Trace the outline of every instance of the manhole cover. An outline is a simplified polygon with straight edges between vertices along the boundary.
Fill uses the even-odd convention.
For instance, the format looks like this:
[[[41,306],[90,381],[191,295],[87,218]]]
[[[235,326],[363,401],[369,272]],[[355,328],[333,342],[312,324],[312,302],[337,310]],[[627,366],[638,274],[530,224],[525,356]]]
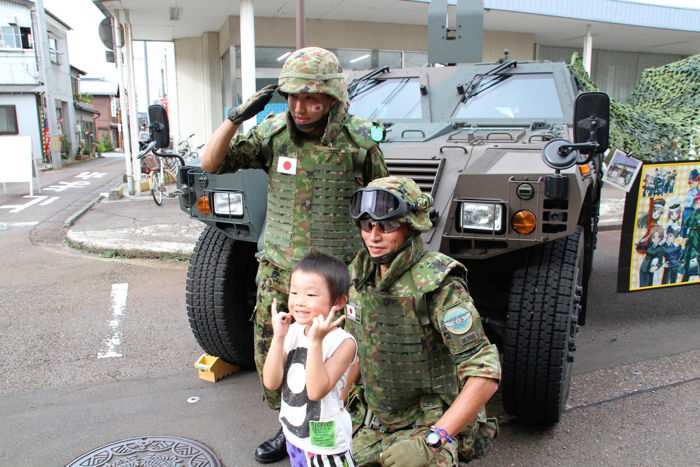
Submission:
[[[66,467],[222,467],[221,463],[210,449],[201,443],[190,439],[175,437],[135,437],[111,443],[96,449],[70,462]]]

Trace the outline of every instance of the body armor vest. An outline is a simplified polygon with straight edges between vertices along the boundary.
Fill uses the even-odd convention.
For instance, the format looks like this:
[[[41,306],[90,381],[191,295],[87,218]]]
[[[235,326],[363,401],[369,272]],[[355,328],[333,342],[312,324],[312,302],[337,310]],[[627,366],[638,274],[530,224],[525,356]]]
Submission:
[[[350,323],[358,343],[358,350],[366,399],[369,407],[387,429],[393,431],[413,424],[428,425],[436,422],[443,412],[455,399],[459,391],[459,383],[454,362],[440,334],[432,324],[428,307],[427,294],[436,290],[449,274],[464,274],[463,266],[448,257],[436,252],[425,253],[387,292],[371,287],[359,289],[351,288],[350,302],[359,308],[361,315],[360,323]],[[395,289],[415,291],[412,295],[396,296]],[[418,271],[423,279],[416,277]]]
[[[348,263],[352,260],[361,244],[358,230],[349,214],[349,202],[354,191],[363,185],[362,172],[367,151],[356,144],[347,127],[338,132],[331,145],[306,140],[297,145],[293,142],[289,131],[279,131],[271,139],[272,157],[269,173],[269,194],[267,198],[267,216],[264,240],[264,257],[283,269],[289,269],[312,249],[331,255]],[[296,170],[288,169],[296,164]]]

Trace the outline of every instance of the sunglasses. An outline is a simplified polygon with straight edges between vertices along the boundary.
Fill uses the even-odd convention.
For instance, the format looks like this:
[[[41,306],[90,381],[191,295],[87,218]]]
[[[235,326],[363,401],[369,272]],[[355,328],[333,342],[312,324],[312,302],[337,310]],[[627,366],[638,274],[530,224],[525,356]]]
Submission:
[[[372,231],[376,225],[382,233],[389,233],[393,232],[397,230],[401,227],[401,223],[395,220],[388,220],[376,221],[369,219],[362,219],[357,221],[359,226],[361,230],[368,233]]]

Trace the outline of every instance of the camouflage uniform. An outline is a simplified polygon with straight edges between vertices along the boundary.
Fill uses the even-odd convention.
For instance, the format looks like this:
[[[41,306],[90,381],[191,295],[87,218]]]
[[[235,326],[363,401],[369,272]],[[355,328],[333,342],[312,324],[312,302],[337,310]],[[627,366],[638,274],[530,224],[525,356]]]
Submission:
[[[337,102],[330,111],[323,136],[313,139],[297,129],[289,112],[270,116],[245,135],[238,134],[231,142],[224,162],[219,172],[235,171],[242,168],[260,168],[268,173],[267,215],[262,254],[257,277],[257,303],[255,309],[254,338],[256,366],[260,375],[271,339],[270,304],[275,297],[281,309],[286,308],[290,272],[293,265],[312,249],[327,253],[350,262],[360,243],[356,228],[348,214],[349,199],[356,188],[363,186],[374,179],[388,174],[380,149],[370,135],[372,123],[347,113],[347,93],[341,67],[335,55],[323,49],[311,47],[295,51],[286,61],[279,78],[279,91],[282,95],[301,93],[322,93],[334,97]],[[265,391],[266,400],[273,410],[279,408],[279,392]]]
[[[470,376],[500,380],[501,372],[497,348],[486,338],[480,318],[467,289],[465,268],[458,262],[438,252],[425,252],[420,236],[414,235],[408,240],[409,245],[395,257],[381,277],[366,250],[361,251],[350,266],[353,281],[345,328],[357,338],[363,389],[368,411],[353,439],[353,455],[358,465],[376,465],[379,461],[379,454],[396,441],[423,436],[453,402]],[[461,433],[456,444],[446,444],[436,453],[430,465],[457,466],[459,457],[463,462],[483,455],[498,431],[495,419],[487,419],[483,409],[474,423]],[[410,213],[404,219],[415,232],[429,230],[428,208],[416,185],[406,186],[395,176],[371,182],[370,186],[388,188],[406,200],[415,200],[419,213]]]

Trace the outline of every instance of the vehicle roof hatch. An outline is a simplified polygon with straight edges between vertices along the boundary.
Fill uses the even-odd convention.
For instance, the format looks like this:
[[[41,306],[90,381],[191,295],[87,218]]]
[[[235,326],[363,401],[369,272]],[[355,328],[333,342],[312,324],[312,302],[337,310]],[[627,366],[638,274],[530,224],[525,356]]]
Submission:
[[[437,63],[443,64],[472,63],[477,63],[482,61],[483,36],[483,19],[484,13],[483,0],[457,0],[456,23],[454,28],[449,28],[448,21],[448,0],[432,0],[429,6],[428,15],[428,61],[431,65]]]

